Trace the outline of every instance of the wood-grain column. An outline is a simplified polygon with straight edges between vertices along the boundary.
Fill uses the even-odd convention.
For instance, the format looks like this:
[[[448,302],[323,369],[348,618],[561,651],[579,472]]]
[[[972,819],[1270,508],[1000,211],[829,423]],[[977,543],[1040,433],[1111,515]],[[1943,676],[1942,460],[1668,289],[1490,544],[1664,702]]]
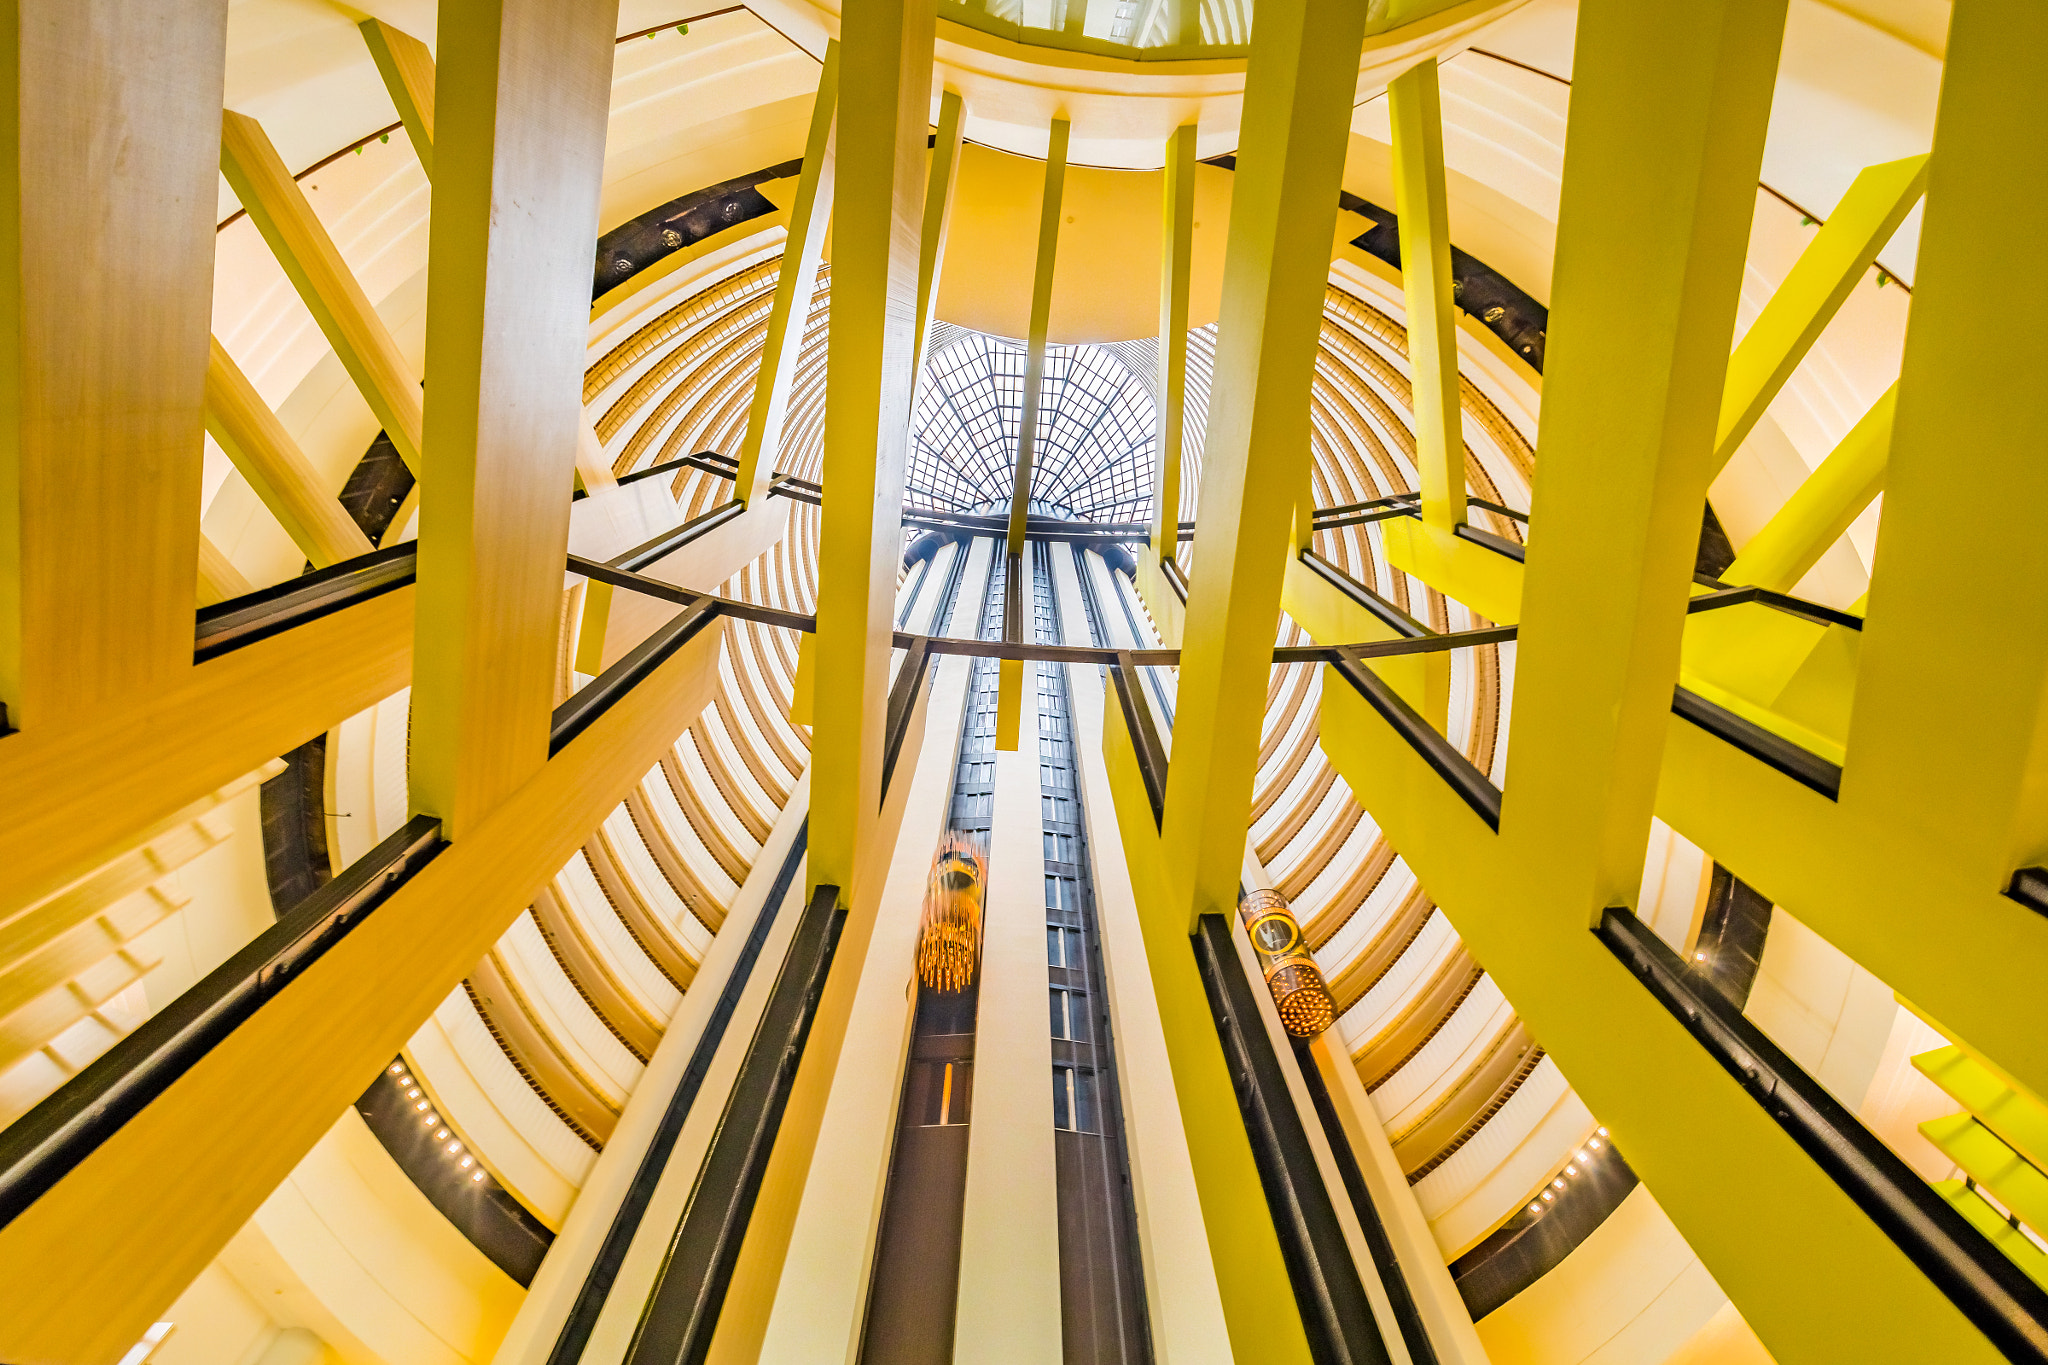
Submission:
[[[23,0],[0,7],[0,119],[0,370],[0,701],[13,728],[46,727],[173,686],[191,666],[200,538],[202,398],[212,304],[214,167],[224,67],[226,0]]]
[[[440,817],[456,838],[545,763],[588,322],[588,263],[594,249],[610,92],[617,0],[568,7],[537,0],[450,0],[443,6],[436,91],[437,149],[426,350],[431,397],[425,415],[426,487],[421,516],[411,779],[413,807]]]

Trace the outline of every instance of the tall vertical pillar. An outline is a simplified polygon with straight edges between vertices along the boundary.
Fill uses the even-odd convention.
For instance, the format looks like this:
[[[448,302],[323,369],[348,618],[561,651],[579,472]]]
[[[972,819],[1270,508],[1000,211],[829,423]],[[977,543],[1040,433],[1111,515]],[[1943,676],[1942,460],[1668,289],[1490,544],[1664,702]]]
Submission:
[[[816,283],[826,232],[832,216],[835,180],[833,134],[839,87],[839,44],[829,41],[814,104],[796,198],[794,202],[735,482],[736,497],[753,507],[766,494],[780,446],[787,405]]]
[[[1009,556],[1023,553],[1028,504],[1032,486],[1040,402],[1049,332],[1049,317],[1071,126],[1069,120],[1059,117],[1052,122],[1045,171],[1033,282],[1018,448],[1006,546]]]
[[[861,92],[840,110],[837,133],[840,192],[833,203],[834,299],[828,346],[823,482],[828,489],[821,516],[813,744],[808,886],[834,885],[847,914],[708,1358],[715,1365],[758,1360],[791,1249],[792,1230],[804,1197],[884,888],[891,854],[881,811],[881,776],[914,359],[918,250],[936,20],[934,0],[845,0],[839,39],[842,88]]]
[[[0,9],[0,335],[0,703],[12,728],[44,727],[163,688],[191,666],[198,564],[203,382],[208,355],[214,239],[212,200],[225,55],[226,0],[13,0]]]
[[[1197,537],[1163,832],[1168,867],[1187,926],[1203,913],[1233,913],[1296,497],[1310,458],[1309,398],[1364,22],[1360,7],[1293,2],[1261,5],[1248,72],[1197,520]]]
[[[1158,354],[1158,462],[1155,469],[1151,548],[1155,558],[1168,559],[1177,555],[1183,462],[1187,341],[1189,317],[1197,126],[1192,123],[1177,128],[1165,146]]]
[[[1393,143],[1396,208],[1406,309],[1419,490],[1424,522],[1447,531],[1465,522],[1466,491],[1439,80],[1436,60],[1432,56],[1390,82],[1388,93]]]
[[[581,415],[581,378],[588,324],[587,261],[594,246],[610,95],[617,0],[565,7],[536,0],[446,0],[440,14],[435,200],[431,229],[426,361],[431,396],[425,412],[426,488],[421,517],[411,764],[413,806],[441,818],[456,839],[546,762],[572,479]]]
[[[939,121],[932,147],[921,234],[914,358],[920,377],[926,353],[926,341],[935,316],[936,298],[957,184],[964,125],[964,100],[959,92],[948,90],[941,97]]]

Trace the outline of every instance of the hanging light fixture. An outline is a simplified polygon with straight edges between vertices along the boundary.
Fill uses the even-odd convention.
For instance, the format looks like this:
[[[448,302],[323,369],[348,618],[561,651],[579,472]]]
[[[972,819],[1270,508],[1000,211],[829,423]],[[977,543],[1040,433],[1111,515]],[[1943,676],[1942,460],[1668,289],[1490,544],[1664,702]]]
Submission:
[[[1240,902],[1239,911],[1281,1020],[1290,1036],[1312,1038],[1330,1027],[1335,1017],[1334,1001],[1287,902],[1278,890],[1263,889],[1252,892]]]
[[[958,992],[974,983],[981,935],[982,901],[986,882],[984,861],[976,848],[960,835],[948,835],[934,859],[922,912],[921,930],[916,961],[919,980],[924,986],[937,991]]]

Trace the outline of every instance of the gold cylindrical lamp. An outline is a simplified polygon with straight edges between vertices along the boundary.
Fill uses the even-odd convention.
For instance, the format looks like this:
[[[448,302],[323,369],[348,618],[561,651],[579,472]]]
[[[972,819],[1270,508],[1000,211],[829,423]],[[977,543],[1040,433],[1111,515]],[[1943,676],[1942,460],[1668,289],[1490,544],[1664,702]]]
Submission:
[[[1254,890],[1239,903],[1240,914],[1283,1025],[1292,1037],[1312,1038],[1330,1027],[1335,1017],[1334,1000],[1285,897],[1274,889]]]
[[[916,964],[919,981],[935,991],[958,992],[973,984],[978,961],[985,868],[981,855],[966,839],[949,835],[935,856],[923,905]]]

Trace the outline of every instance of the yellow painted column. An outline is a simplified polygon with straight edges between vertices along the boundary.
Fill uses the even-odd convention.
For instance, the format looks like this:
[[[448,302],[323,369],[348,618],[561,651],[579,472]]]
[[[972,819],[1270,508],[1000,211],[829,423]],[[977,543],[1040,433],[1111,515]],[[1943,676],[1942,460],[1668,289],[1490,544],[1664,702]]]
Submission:
[[[211,342],[205,377],[206,428],[310,562],[321,568],[370,551],[373,546],[335,495],[323,487],[319,474],[216,337]]]
[[[1642,1176],[1691,1246],[1781,1364],[1883,1358],[1990,1362],[1997,1354],[1942,1293],[1588,930],[1607,906],[1632,904],[1641,882],[1652,808],[1670,734],[1689,727],[1669,716],[1701,502],[1705,494],[1784,23],[1785,0],[1716,0],[1675,10],[1612,0],[1580,5],[1536,495],[1548,530],[1530,545],[1500,833],[1497,838],[1353,692],[1326,677],[1323,743],[1361,799]]]
[[[1419,492],[1424,523],[1448,531],[1465,522],[1466,484],[1458,371],[1457,338],[1443,148],[1443,129],[1437,65],[1433,56],[1394,79],[1387,88],[1392,131],[1396,207],[1406,308]]]
[[[428,180],[433,179],[434,100],[435,71],[433,55],[424,42],[378,19],[368,18],[358,24]]]
[[[1198,527],[1165,816],[1165,853],[1184,933],[1202,913],[1233,913],[1296,497],[1310,459],[1309,398],[1364,20],[1361,7],[1283,0],[1261,5],[1249,63],[1197,522]]]
[[[412,803],[456,838],[538,770],[547,758],[573,465],[581,414],[581,383],[588,324],[586,262],[594,246],[610,91],[616,0],[566,7],[536,0],[450,0],[443,6],[438,90],[441,161],[431,231],[427,342],[432,496],[422,500],[411,763]]]
[[[2048,164],[2048,108],[2013,97],[2048,37],[2048,16],[2037,5],[1998,0],[1960,8],[1951,32],[1886,480],[1883,524],[1858,672],[1843,803],[1944,857],[1963,887],[2001,888],[2015,867],[2048,860],[2048,547],[2007,518],[2029,519],[2048,494],[2048,466],[2023,434],[2048,421],[2048,338],[2008,325],[1987,292],[2043,210],[2042,175]],[[1981,988],[1986,963],[2016,964],[2048,949],[2048,921],[2014,904],[1989,901],[1963,921],[1974,948],[1948,964],[1942,995],[1963,1003],[1965,978],[1981,985],[1970,1012],[1997,1013],[2019,1048],[2001,1048],[1959,1017],[1953,1022],[2000,1061],[2025,1065],[2038,1092],[2048,1076],[2048,1044],[2016,1002],[1987,1000]],[[1949,1007],[1873,963],[1901,992],[1948,1023]],[[1895,846],[1880,833],[1869,849]],[[1918,957],[1902,940],[1891,951]]]
[[[934,18],[930,0],[904,6],[865,0],[848,6],[840,53],[842,83],[863,93],[840,110],[838,145],[844,191],[834,202],[834,305],[829,341],[823,483],[833,491],[821,515],[817,649],[819,691],[813,749],[814,811],[809,858],[810,884],[833,884],[851,898],[880,852],[863,846],[879,804],[881,758],[908,432],[919,219]]]
[[[1041,390],[1044,376],[1050,308],[1071,125],[1067,119],[1053,119],[1045,171],[1034,274],[1017,457],[1007,537],[1007,552],[1014,556],[1023,552],[1034,461]]]
[[[1166,143],[1162,213],[1162,249],[1158,351],[1158,461],[1155,467],[1151,547],[1154,558],[1173,558],[1178,551],[1184,435],[1187,339],[1189,316],[1197,126],[1191,122],[1178,128]]]
[[[1717,474],[1742,443],[1925,190],[1929,158],[1923,155],[1864,168],[1852,183],[1835,210],[1735,348],[1730,360],[1716,436],[1713,469]]]
[[[214,253],[211,199],[195,188],[210,183],[225,37],[225,0],[22,0],[0,17],[0,60],[5,60],[0,202],[0,703],[12,728],[34,730],[157,693],[190,672],[200,545],[201,409]]]
[[[1896,384],[1885,393],[1759,531],[1747,542],[1721,579],[1727,583],[1760,586],[1773,591],[1790,592],[1883,489],[1898,390]]]
[[[814,293],[826,232],[832,217],[835,178],[833,133],[839,86],[839,47],[836,39],[828,44],[813,108],[796,198],[791,208],[790,221],[746,429],[741,448],[734,495],[751,506],[766,495],[779,451],[786,409]]]
[[[931,152],[920,243],[918,299],[914,353],[917,372],[921,377],[927,336],[935,316],[936,297],[958,181],[958,171],[964,124],[964,100],[959,92],[948,90],[942,94],[939,121]]]
[[[256,119],[228,110],[222,117],[219,168],[409,468],[421,473],[422,416],[419,384],[389,332]]]
[[[838,121],[839,190],[833,209],[834,261],[823,457],[824,502],[820,529],[810,838],[806,886],[836,886],[847,915],[733,1278],[710,1360],[735,1363],[759,1360],[767,1308],[791,1248],[792,1227],[807,1183],[875,924],[895,840],[882,806],[881,774],[912,389],[918,250],[936,20],[934,0],[845,0],[839,41],[841,87],[862,93],[842,106]],[[757,1305],[741,1318],[731,1305]]]
[[[1299,0],[1268,0],[1260,6],[1250,54],[1198,516],[1198,533],[1161,834],[1157,837],[1120,709],[1107,706],[1104,751],[1178,1101],[1232,1353],[1243,1360],[1307,1361],[1308,1345],[1188,938],[1198,915],[1234,911],[1284,569],[1291,550],[1294,509],[1309,463],[1309,395],[1365,17],[1364,7]]]

